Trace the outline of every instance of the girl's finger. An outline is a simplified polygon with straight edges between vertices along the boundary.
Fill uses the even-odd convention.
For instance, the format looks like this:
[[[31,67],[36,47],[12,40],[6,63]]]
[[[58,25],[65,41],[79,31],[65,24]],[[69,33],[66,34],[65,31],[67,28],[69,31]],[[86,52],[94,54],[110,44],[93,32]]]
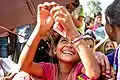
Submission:
[[[98,56],[95,56],[95,57],[100,65],[101,65],[100,62],[100,60]]]
[[[105,56],[104,55],[104,59],[106,66],[106,73],[109,74],[110,72],[110,64],[107,57]]]
[[[53,16],[54,20],[56,17],[65,18],[66,19],[67,18],[67,14],[65,14],[61,11],[56,11],[54,15]]]
[[[53,7],[50,11],[50,12],[53,16],[55,12],[58,11],[62,10],[63,6],[55,6],[57,7]]]
[[[41,4],[40,3],[37,7],[38,11],[40,11],[41,10],[43,5]]]
[[[102,70],[102,72],[105,72],[105,62],[103,58],[102,57],[101,55],[100,58]]]

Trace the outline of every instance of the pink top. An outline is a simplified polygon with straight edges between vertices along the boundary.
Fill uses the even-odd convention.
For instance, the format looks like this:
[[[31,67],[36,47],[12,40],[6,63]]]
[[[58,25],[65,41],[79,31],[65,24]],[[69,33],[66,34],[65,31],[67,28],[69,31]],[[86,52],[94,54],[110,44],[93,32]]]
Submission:
[[[99,26],[95,26],[91,29],[94,31],[96,31],[96,30],[98,27]]]
[[[58,65],[57,64],[49,63],[41,62],[39,63],[43,70],[43,76],[42,77],[44,78],[39,80],[58,80]],[[75,65],[71,71],[69,75],[67,80],[92,80],[94,79],[90,79],[83,74],[81,72],[82,67],[83,67],[82,63],[79,63]]]

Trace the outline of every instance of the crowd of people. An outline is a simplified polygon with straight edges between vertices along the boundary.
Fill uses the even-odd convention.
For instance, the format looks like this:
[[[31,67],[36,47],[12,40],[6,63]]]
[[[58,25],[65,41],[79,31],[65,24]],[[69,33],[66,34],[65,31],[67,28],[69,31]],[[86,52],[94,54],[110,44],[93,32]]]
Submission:
[[[65,6],[62,6],[55,2],[44,2],[43,4],[39,4],[37,10],[37,23],[33,24],[28,24],[15,29],[16,32],[20,34],[21,35],[12,35],[10,32],[9,35],[11,35],[9,38],[5,36],[5,38],[4,37],[0,38],[0,58],[1,56],[0,65],[0,80],[119,80],[120,78],[120,74],[119,70],[120,70],[119,50],[120,46],[119,47],[120,41],[119,37],[120,33],[120,27],[119,23],[120,19],[119,12],[120,14],[120,0],[114,0],[113,3],[108,6],[105,12],[105,16],[106,24],[102,24],[102,13],[98,12],[94,14],[94,17],[86,16],[84,14],[84,8],[80,4],[79,0],[70,0],[70,3]],[[11,51],[12,49],[12,53],[8,47],[8,51],[6,46],[12,46]],[[4,42],[1,40],[7,41],[9,42]],[[8,59],[8,56],[10,56],[10,59]]]

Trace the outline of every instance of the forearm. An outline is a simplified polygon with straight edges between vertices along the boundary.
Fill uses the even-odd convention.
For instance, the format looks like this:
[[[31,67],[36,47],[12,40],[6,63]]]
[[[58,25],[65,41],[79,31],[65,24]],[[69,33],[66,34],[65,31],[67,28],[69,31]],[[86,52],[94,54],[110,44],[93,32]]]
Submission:
[[[39,26],[37,25],[34,30],[26,44],[23,49],[20,56],[18,64],[21,65],[21,69],[24,70],[25,70],[30,67],[33,61],[34,56],[36,51],[36,49],[40,40],[42,37],[40,35]]]
[[[71,15],[72,19],[74,23],[77,28],[80,28],[82,23],[78,20],[76,19]]]
[[[94,56],[94,54],[92,54],[92,53],[89,49],[87,45],[83,39],[79,40],[78,42],[74,43],[74,46],[78,46],[76,48],[79,54],[81,60],[84,66],[85,70],[84,69],[85,72],[84,73],[90,78],[98,78],[100,74],[100,68],[98,63]]]

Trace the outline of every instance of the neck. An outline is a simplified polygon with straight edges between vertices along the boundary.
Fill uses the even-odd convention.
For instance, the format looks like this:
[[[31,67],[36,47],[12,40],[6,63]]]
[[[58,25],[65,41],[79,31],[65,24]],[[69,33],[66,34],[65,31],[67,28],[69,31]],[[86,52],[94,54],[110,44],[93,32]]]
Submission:
[[[120,44],[120,39],[117,39],[117,43]]]
[[[68,63],[66,63],[62,61],[59,61],[59,70],[60,72],[65,74],[69,74],[72,69],[73,65],[74,64]]]

